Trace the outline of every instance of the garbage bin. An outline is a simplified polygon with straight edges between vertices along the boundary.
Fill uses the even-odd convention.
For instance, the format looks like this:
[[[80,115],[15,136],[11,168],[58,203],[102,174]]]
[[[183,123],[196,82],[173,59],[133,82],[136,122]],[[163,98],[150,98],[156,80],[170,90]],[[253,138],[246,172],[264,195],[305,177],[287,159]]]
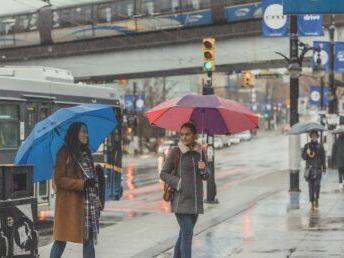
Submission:
[[[38,257],[38,233],[36,229],[37,207],[37,199],[33,197],[29,197],[14,200],[0,201],[0,257],[6,257],[13,258],[11,257],[29,258]]]
[[[33,195],[32,166],[18,166],[0,165],[0,257],[19,258],[31,258],[38,257],[38,233],[36,229],[37,213],[37,199]]]

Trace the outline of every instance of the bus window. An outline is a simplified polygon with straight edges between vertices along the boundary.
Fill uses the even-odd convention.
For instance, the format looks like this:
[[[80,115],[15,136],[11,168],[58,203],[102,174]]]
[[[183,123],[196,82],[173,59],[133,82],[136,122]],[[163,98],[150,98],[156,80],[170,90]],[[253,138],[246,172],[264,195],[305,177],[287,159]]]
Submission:
[[[30,31],[34,31],[37,30],[37,14],[32,14],[30,18],[29,29]]]
[[[153,15],[154,13],[154,2],[151,0],[141,0],[141,7],[138,13],[146,16],[149,15]]]
[[[92,10],[91,6],[83,6],[75,8],[74,7],[74,11],[72,13],[72,23],[75,25],[83,25],[92,24]]]
[[[32,130],[36,122],[36,108],[33,106],[28,106],[26,112],[26,131],[27,129],[26,134],[27,136]]]
[[[17,148],[19,144],[19,107],[18,105],[10,104],[0,104],[0,149],[13,148]]]
[[[210,8],[211,6],[211,0],[200,0],[199,3],[199,8],[202,9]]]
[[[161,13],[168,13],[172,12],[172,9],[171,0],[162,0],[158,2],[156,2],[156,12]]]
[[[20,15],[22,16],[18,16],[14,19],[16,20],[15,27],[15,32],[24,32],[28,31],[29,25],[29,16],[27,15]]]
[[[111,9],[110,4],[101,4],[97,6],[96,5],[97,15],[97,21],[98,23],[102,23],[111,22]]]
[[[43,199],[41,200],[46,200],[47,202],[48,196],[48,187],[49,181],[47,180],[43,181],[38,183],[38,198]]]
[[[132,17],[134,12],[134,0],[130,0],[126,1],[122,1],[111,4],[111,8],[112,18],[113,21],[117,20],[121,20],[128,19]]]
[[[180,9],[180,0],[172,0],[172,8],[173,12],[179,11]]]
[[[72,25],[71,17],[70,13],[71,9],[67,8],[69,9],[64,9],[60,10],[60,17],[59,22],[61,27],[68,27]]]
[[[52,17],[52,24],[53,28],[57,28],[60,27],[59,18],[60,16],[59,11],[54,11]]]

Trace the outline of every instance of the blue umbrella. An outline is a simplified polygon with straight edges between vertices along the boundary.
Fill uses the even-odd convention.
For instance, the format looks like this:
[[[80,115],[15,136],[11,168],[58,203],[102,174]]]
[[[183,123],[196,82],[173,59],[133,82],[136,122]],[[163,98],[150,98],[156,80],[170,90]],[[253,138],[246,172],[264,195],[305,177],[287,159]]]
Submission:
[[[91,104],[85,104],[69,108],[62,108],[43,120],[37,123],[30,134],[20,147],[16,155],[14,163],[17,164],[32,164],[34,167],[34,181],[39,182],[51,178],[53,169],[55,165],[57,153],[63,144],[65,135],[70,125],[75,122],[81,122],[87,124],[89,139],[89,146],[92,151],[96,151],[100,145],[104,140],[118,124],[113,108],[107,105]]]

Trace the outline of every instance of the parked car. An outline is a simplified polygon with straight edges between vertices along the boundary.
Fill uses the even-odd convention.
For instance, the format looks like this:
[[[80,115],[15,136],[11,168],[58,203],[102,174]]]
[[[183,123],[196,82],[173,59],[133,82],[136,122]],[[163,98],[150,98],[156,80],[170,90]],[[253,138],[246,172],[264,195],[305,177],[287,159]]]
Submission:
[[[178,145],[178,141],[176,140],[165,140],[160,146],[159,144],[158,151],[158,172],[160,173],[161,170],[166,158],[173,149],[174,148]]]
[[[240,139],[240,141],[250,141],[252,137],[252,136],[250,131],[244,131],[242,132],[237,134],[237,135]]]
[[[234,134],[232,136],[231,134],[228,138],[228,142],[231,144],[236,145],[234,144],[239,144],[240,142],[240,137],[239,139],[238,135]]]
[[[223,140],[222,142],[221,138],[217,137],[214,137],[214,148],[217,149],[221,149],[224,147]]]

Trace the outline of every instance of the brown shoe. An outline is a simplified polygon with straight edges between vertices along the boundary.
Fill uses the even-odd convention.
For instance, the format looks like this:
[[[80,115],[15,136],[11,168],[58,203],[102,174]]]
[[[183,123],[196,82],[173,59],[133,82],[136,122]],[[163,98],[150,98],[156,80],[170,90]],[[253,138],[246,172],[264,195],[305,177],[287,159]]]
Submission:
[[[311,210],[314,211],[315,209],[315,202],[311,202]]]

